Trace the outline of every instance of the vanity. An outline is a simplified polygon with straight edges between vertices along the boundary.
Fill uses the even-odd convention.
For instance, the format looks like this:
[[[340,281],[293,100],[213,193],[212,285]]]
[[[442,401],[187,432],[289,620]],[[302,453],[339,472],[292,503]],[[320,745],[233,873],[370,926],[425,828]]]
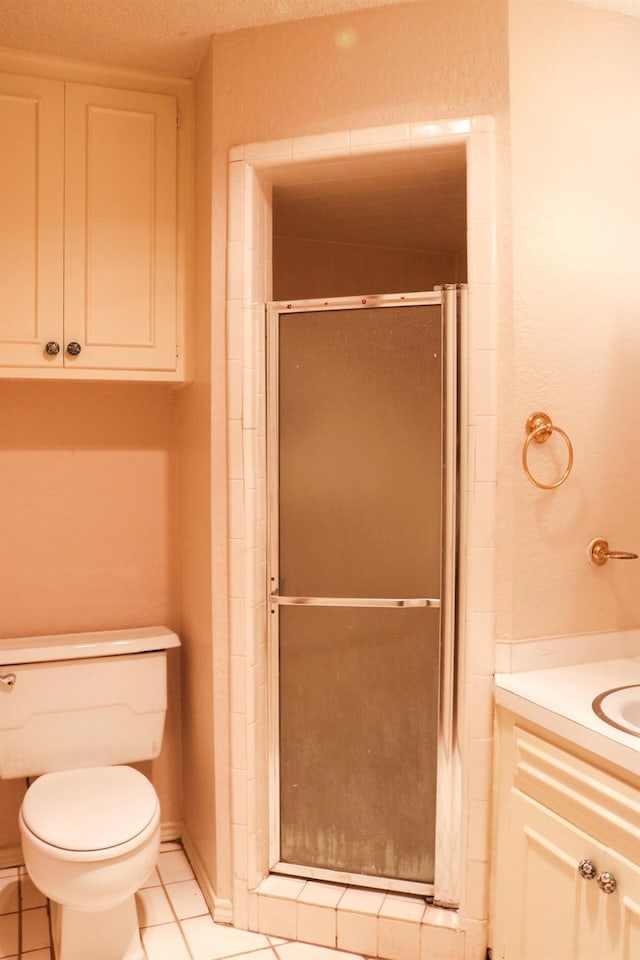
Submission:
[[[490,940],[493,960],[636,960],[640,955],[640,725],[640,679],[640,656],[496,675],[496,797],[494,827],[493,926]]]

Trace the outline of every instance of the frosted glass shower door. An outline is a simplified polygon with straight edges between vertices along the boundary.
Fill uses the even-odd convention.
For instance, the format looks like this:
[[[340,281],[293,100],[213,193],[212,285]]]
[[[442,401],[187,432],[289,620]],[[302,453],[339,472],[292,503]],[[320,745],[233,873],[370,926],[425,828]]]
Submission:
[[[386,297],[375,307],[345,303],[273,305],[269,323],[270,347],[270,637],[273,670],[272,697],[277,722],[273,793],[277,816],[272,831],[272,869],[330,880],[332,872],[376,886],[432,893],[434,881],[438,759],[441,704],[443,554],[447,525],[447,436],[446,342],[440,293],[422,295],[426,302],[401,303]]]

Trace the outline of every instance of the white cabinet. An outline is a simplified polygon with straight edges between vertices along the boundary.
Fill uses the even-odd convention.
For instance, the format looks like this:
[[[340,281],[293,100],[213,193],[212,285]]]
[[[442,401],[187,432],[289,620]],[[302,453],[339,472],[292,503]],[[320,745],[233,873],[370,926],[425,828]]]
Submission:
[[[547,741],[516,723],[508,724],[502,716],[496,821],[496,852],[492,947],[494,960],[636,960],[640,955],[640,789]],[[614,892],[605,892],[601,886],[612,876],[615,882]]]
[[[0,80],[0,217],[0,376],[176,378],[178,346],[177,109],[176,97],[170,95],[2,74]]]
[[[63,307],[63,267],[64,85],[52,80],[0,74],[0,257],[0,366],[17,369],[45,363],[43,348],[48,339],[62,339]]]

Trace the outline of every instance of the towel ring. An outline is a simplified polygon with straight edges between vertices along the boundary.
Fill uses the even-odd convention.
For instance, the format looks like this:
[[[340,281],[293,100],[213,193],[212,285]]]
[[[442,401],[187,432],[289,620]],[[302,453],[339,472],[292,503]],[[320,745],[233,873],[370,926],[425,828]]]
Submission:
[[[574,459],[573,447],[570,439],[564,430],[553,424],[549,416],[542,412],[535,412],[529,416],[526,422],[526,430],[528,435],[522,450],[522,461],[523,469],[528,480],[537,487],[548,490],[557,488],[565,482],[572,470]],[[564,440],[567,446],[568,454],[568,460],[566,468],[562,475],[555,483],[545,484],[534,478],[529,469],[527,460],[531,442],[542,443],[546,442],[555,430]]]

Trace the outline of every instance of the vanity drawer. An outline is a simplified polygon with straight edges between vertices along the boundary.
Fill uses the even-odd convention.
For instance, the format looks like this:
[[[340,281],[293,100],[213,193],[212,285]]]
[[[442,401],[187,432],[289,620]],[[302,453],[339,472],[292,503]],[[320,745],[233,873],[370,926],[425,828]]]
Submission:
[[[515,724],[513,730],[515,757],[513,788],[542,804],[608,846],[622,850],[636,862],[640,862],[640,789],[572,755],[556,745]]]

